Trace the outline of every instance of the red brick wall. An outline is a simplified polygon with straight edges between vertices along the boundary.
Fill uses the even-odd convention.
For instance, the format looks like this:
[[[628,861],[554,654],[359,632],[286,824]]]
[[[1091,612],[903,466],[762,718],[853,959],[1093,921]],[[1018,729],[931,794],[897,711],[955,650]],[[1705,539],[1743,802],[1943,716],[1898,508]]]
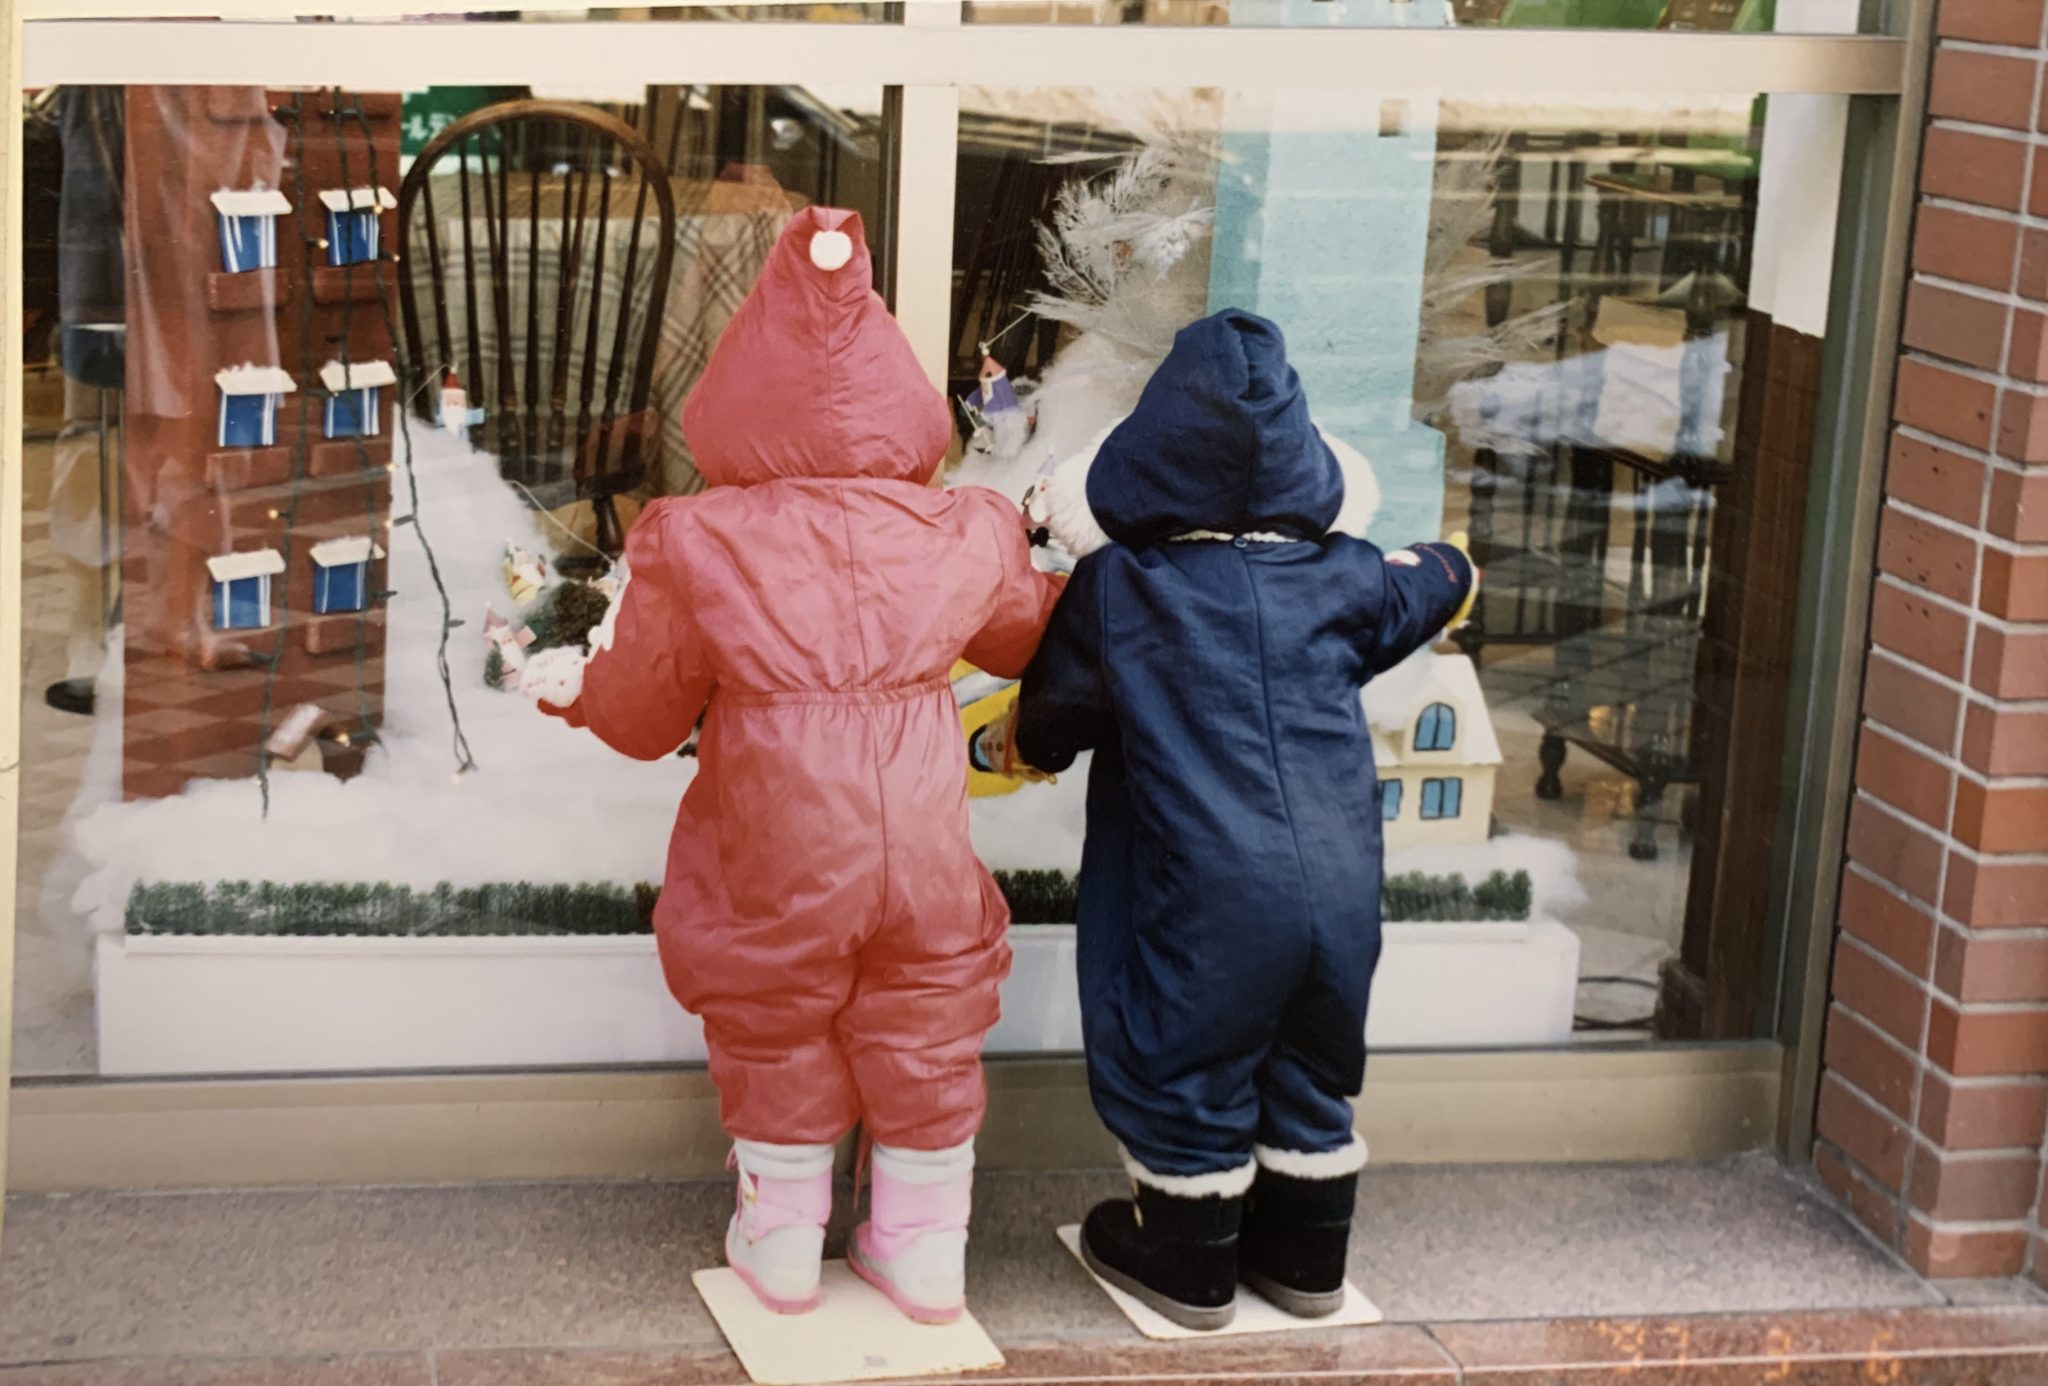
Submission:
[[[1959,1277],[2030,1273],[2048,1284],[2043,1148],[2048,1118],[2048,88],[2042,81],[2048,26],[2043,0],[1941,0],[1890,450],[1864,697],[1818,1117],[1818,1173],[1859,1219],[1927,1275]]]

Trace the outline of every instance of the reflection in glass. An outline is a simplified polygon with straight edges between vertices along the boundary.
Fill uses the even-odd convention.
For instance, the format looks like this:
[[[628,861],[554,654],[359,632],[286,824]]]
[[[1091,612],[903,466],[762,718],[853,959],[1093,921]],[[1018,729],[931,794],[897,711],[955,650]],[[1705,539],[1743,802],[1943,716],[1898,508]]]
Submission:
[[[702,487],[676,423],[683,399],[787,216],[811,201],[853,207],[885,247],[893,138],[879,89],[677,86],[615,91],[473,87],[383,94],[149,87],[46,95],[25,140],[29,342],[20,998],[22,1071],[115,1073],[632,1062],[693,1058],[702,1043],[665,995],[644,931],[689,754],[642,766],[535,714],[511,688],[534,652],[591,638],[618,579],[610,564],[647,501]],[[1750,1035],[1770,983],[1761,934],[1806,461],[1820,367],[1816,326],[1771,319],[1759,265],[1825,290],[1829,228],[1772,213],[1761,188],[1763,134],[1794,104],[1591,95],[1549,104],[1434,92],[965,90],[961,92],[954,238],[953,303],[948,391],[959,404],[959,459],[947,478],[1039,505],[1039,483],[1126,413],[1178,327],[1227,303],[1280,321],[1326,437],[1354,479],[1349,517],[1386,547],[1466,531],[1488,582],[1456,639],[1374,682],[1364,697],[1389,857],[1387,991],[1400,992],[1404,929],[1481,942],[1460,973],[1516,1004],[1424,1006],[1444,1027],[1374,1034],[1376,1046],[1557,1042],[1582,1033]],[[1086,778],[1044,785],[972,778],[974,839],[1012,901],[1018,957],[994,1051],[1055,1052],[1078,1044],[1071,924]],[[118,989],[197,949],[273,970],[163,1035]],[[386,1006],[434,947],[463,957],[431,1015]],[[964,667],[954,683],[966,730],[1005,713],[1015,690]],[[354,996],[381,1025],[308,1020]],[[634,1024],[575,1021],[570,993]],[[505,1027],[444,1023],[467,1005]],[[129,163],[178,173],[131,183]]]
[[[1015,388],[1030,427],[1005,429],[963,409],[964,460],[952,480],[987,484],[1028,502],[1043,476],[1127,413],[1178,326],[1224,305],[1250,308],[1280,322],[1324,434],[1366,460],[1378,495],[1368,532],[1386,549],[1466,530],[1487,577],[1471,620],[1449,642],[1368,686],[1389,877],[1387,986],[1397,986],[1408,921],[1521,919],[1565,950],[1563,988],[1536,1005],[1542,963],[1519,984],[1538,1015],[1518,1034],[1460,1035],[1468,1043],[1566,1039],[1573,1031],[1749,1035],[1773,981],[1758,930],[1783,728],[1783,663],[1798,564],[1746,565],[1745,553],[1786,553],[1803,520],[1803,469],[1818,371],[1818,338],[1774,324],[1751,295],[1760,242],[1779,264],[1827,265],[1829,228],[1758,224],[1763,102],[1602,95],[1551,104],[1434,93],[966,91],[962,99],[952,390],[966,401],[993,361]],[[978,839],[992,864],[1073,870],[1082,811],[1080,773],[976,804]],[[1710,938],[1746,963],[1704,962]],[[1449,1043],[1399,1032],[1377,1043]]]
[[[594,1026],[538,1050],[529,1024],[500,1039],[446,1021],[460,994],[405,1023],[385,998],[419,967],[377,978],[378,940],[425,934],[497,957],[511,938],[632,934],[645,959],[587,950],[583,965],[644,993],[656,1034],[685,1021],[665,997],[644,928],[688,757],[646,768],[538,715],[515,689],[520,662],[538,649],[586,639],[604,610],[623,533],[652,498],[702,489],[676,424],[683,399],[788,216],[814,200],[853,207],[884,237],[882,91],[691,86],[546,96],[524,88],[439,88],[415,93],[144,86],[45,93],[32,132],[28,301],[38,309],[28,371],[24,801],[19,880],[19,1071],[132,1073],[628,1061]],[[150,963],[173,965],[196,934],[241,960],[213,973],[236,1005],[183,993],[203,1014],[179,1016],[151,1003]],[[458,971],[485,1007],[524,1009],[489,963]],[[345,1002],[381,1024],[317,1017]],[[133,181],[131,166],[175,172]]]

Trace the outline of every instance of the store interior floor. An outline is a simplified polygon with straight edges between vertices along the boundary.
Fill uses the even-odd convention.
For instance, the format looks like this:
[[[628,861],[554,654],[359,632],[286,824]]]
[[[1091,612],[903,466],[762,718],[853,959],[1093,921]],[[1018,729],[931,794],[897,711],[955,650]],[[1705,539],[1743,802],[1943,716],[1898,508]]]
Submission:
[[[743,1379],[689,1281],[692,1270],[716,1264],[731,1188],[721,1182],[552,1184],[14,1197],[8,1205],[0,1277],[0,1383],[198,1382],[438,1383],[705,1382]],[[1458,1380],[1452,1364],[1539,1322],[1550,1345],[1641,1360],[1673,1348],[1705,1357],[1709,1341],[1750,1331],[1782,1353],[1803,1333],[1846,1335],[1850,1351],[1907,1351],[1920,1331],[2036,1337],[2048,1353],[2048,1297],[2019,1282],[1926,1283],[1857,1231],[1802,1178],[1765,1155],[1695,1165],[1390,1167],[1367,1172],[1352,1247],[1352,1277],[1386,1311],[1387,1325],[1175,1346],[1142,1341],[1055,1240],[1054,1228],[1121,1187],[1115,1174],[981,1174],[971,1251],[970,1302],[1017,1374],[1041,1380],[1111,1376],[1367,1378],[1381,1368],[1407,1379]],[[2048,1356],[2035,1356],[2036,1376],[1893,1374],[1842,1380],[2048,1380]],[[1753,1374],[1683,1380],[1837,1379]]]

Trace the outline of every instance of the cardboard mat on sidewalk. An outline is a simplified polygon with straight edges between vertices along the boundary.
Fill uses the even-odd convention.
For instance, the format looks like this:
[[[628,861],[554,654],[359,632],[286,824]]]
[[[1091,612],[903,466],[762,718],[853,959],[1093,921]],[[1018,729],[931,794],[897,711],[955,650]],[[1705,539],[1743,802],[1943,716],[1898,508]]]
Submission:
[[[1002,1368],[1004,1357],[970,1313],[951,1325],[935,1326],[915,1323],[849,1269],[844,1261],[827,1261],[823,1269],[823,1301],[817,1309],[801,1316],[778,1315],[764,1307],[729,1268],[697,1270],[692,1281],[751,1380],[761,1386],[821,1386],[825,1383],[896,1379]]]

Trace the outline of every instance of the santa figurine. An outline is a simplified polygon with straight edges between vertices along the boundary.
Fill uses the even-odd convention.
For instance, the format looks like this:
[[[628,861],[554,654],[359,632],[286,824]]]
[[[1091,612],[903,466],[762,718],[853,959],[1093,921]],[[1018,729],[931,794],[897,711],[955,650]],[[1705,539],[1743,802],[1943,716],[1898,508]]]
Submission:
[[[465,425],[467,412],[466,395],[455,372],[450,369],[444,371],[440,392],[440,422],[442,427],[451,432],[459,432]]]

